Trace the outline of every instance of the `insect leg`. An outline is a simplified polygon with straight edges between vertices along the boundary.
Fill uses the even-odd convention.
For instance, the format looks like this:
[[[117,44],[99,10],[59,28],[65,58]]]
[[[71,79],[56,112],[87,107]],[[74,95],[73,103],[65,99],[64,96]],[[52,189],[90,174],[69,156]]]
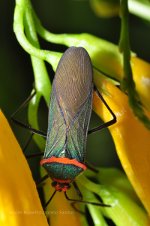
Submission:
[[[94,166],[87,162],[85,162],[86,165],[88,169],[92,170],[93,172],[98,173],[98,171]]]
[[[34,90],[33,94],[30,95],[19,107],[11,116],[11,119],[13,122],[21,127],[22,127],[31,131],[32,133],[37,134],[46,138],[46,133],[42,131],[40,131],[31,127],[30,125],[27,125],[23,123],[15,118],[15,115],[23,109],[35,95],[36,93]]]
[[[83,198],[83,196],[76,182],[74,181],[73,180],[73,185],[81,201]],[[85,212],[80,210],[81,209],[78,209],[76,205],[77,203],[77,201],[73,201],[71,204],[71,205],[73,208],[75,210],[81,214],[85,214]]]
[[[27,160],[28,159],[36,157],[43,156],[44,153],[42,152],[38,153],[37,153],[26,155]]]
[[[116,120],[116,115],[114,113],[108,105],[105,100],[96,87],[94,87],[94,89],[97,93],[97,94],[102,101],[105,105],[109,111],[113,118],[109,121],[99,126],[88,131],[88,134],[90,134],[94,132],[98,131],[102,129],[110,126],[114,124],[115,122],[116,124],[117,118]]]
[[[26,142],[23,148],[23,152],[25,155],[26,150],[32,139],[33,135],[33,133],[31,133]]]
[[[17,120],[13,118],[11,118],[13,122],[21,127],[26,129],[30,131],[35,134],[37,134],[45,138],[46,138],[47,134],[44,132],[33,128],[29,125],[23,123],[18,120]]]
[[[71,203],[71,205],[73,209],[81,214],[84,214],[85,216],[85,212],[80,210],[81,209],[78,209],[76,205],[78,203],[75,201]]]
[[[73,185],[81,201],[83,198],[83,196],[76,182],[74,181],[73,180]]]
[[[39,179],[41,180],[36,181],[36,185],[37,187],[44,181],[48,178],[49,178],[49,175],[47,174],[41,178]]]
[[[111,207],[111,206],[103,203],[93,202],[83,200],[79,200],[73,199],[69,197],[68,196],[66,192],[64,192],[65,196],[67,200],[80,203],[87,204],[92,204],[93,205],[107,207]]]

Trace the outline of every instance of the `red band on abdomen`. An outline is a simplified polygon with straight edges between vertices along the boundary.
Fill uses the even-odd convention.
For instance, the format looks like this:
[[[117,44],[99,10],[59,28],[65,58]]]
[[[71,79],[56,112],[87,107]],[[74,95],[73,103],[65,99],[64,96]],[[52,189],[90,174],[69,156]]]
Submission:
[[[64,180],[53,178],[52,179],[52,180],[57,182],[60,183],[71,183],[72,181],[68,179]]]
[[[58,158],[53,156],[47,159],[42,159],[40,162],[41,166],[42,165],[46,163],[58,163],[74,165],[83,169],[84,170],[86,170],[87,167],[83,164],[79,162],[75,159],[71,159],[63,157],[62,158]]]

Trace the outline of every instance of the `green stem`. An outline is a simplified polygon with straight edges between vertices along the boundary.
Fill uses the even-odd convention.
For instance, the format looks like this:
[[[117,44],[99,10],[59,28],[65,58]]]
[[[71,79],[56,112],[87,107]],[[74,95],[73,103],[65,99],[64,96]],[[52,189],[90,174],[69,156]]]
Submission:
[[[34,73],[35,83],[36,91],[41,93],[45,99],[45,100],[48,106],[49,105],[49,101],[51,89],[51,86],[48,74],[46,68],[45,63],[40,59],[36,57],[31,55],[31,60]],[[28,39],[31,44],[37,48],[40,48],[39,41],[38,43],[38,38],[36,32],[35,25],[34,27],[34,22],[32,16],[32,7],[29,0],[25,0],[29,3],[28,4],[25,11],[25,31]]]
[[[99,208],[99,211],[102,211],[103,215],[108,217],[109,218],[118,226],[124,226],[128,225],[133,226],[146,226],[148,221],[148,219],[147,215],[143,209],[132,199],[131,199],[130,195],[126,194],[117,187],[112,185],[107,185],[105,182],[105,185],[101,185],[98,183],[94,183],[83,175],[82,175],[78,177],[77,182],[78,182],[82,185],[81,188],[81,192],[86,195],[86,200],[89,196],[88,201],[92,196],[92,201],[95,201],[94,198],[91,193],[92,192],[96,194],[102,199],[105,204],[108,204],[112,206],[110,207],[101,208],[99,207],[93,207],[93,211],[96,211],[95,214],[99,214],[98,213],[96,209]],[[96,180],[97,178],[97,174],[90,174],[93,175],[91,179]],[[97,219],[98,215],[96,215]]]
[[[72,41],[74,39],[74,35],[66,34],[54,34],[50,32],[46,29],[45,29],[41,23],[41,22],[35,12],[34,10],[33,12],[34,20],[35,22],[37,31],[40,36],[44,39],[49,42],[53,42],[54,43],[68,45],[68,35],[70,39],[70,42],[72,37]]]
[[[91,216],[93,220],[94,226],[108,226],[108,225],[105,220],[101,212],[100,213],[100,209],[93,205],[88,205],[88,208]]]
[[[150,21],[150,2],[146,0],[129,0],[129,12],[139,17],[148,21]]]
[[[28,120],[30,124],[34,128],[38,129],[39,128],[38,121],[38,112],[40,100],[42,96],[40,92],[37,92],[35,96],[33,97],[28,106]],[[39,148],[39,149],[43,151],[45,147],[45,139],[44,139],[38,135],[34,135],[34,140],[38,146]]]
[[[122,89],[126,92],[127,90],[129,98],[129,103],[134,113],[138,118],[140,120],[141,120],[144,125],[149,129],[150,129],[150,122],[149,118],[145,115],[142,104],[140,100],[139,94],[137,93],[134,81],[133,82],[132,68],[131,70],[130,59],[131,56],[130,51],[129,35],[128,18],[128,14],[129,16],[128,7],[128,1],[126,0],[121,0],[121,32],[119,46],[122,53],[123,51],[123,58],[124,76],[122,82]]]
[[[34,75],[35,84],[36,92],[36,96],[30,101],[28,109],[28,118],[29,124],[33,126],[32,127],[37,129],[39,128],[38,123],[38,110],[41,97],[43,96],[48,106],[49,102],[51,87],[50,81],[48,75],[45,64],[43,61],[44,58],[41,57],[41,53],[40,46],[38,40],[34,23],[32,16],[32,7],[29,0],[19,0],[15,2],[17,3],[16,4],[14,16],[14,30],[17,38],[21,46],[30,54]],[[45,143],[42,137],[40,137],[34,136],[34,140],[35,140],[40,149],[43,149],[44,143]],[[26,32],[26,36],[25,37],[24,31]]]
[[[102,212],[101,209],[103,209],[103,207],[100,207],[95,205],[87,204],[88,209],[93,220],[94,226],[108,226],[105,220]],[[92,192],[91,192],[87,189],[82,187],[82,193],[83,193],[85,198],[84,199],[89,201],[91,200],[93,202],[98,203],[99,201]]]
[[[81,185],[87,189],[88,190],[94,193],[96,193],[100,195],[100,197],[104,198],[106,196],[107,198],[107,193],[108,193],[106,188],[104,188],[106,187],[99,184],[96,184],[83,175],[80,175],[78,178],[78,182],[82,184]],[[110,200],[106,200],[109,202],[107,203],[106,201],[106,204],[110,204],[109,201]]]
[[[34,13],[34,19],[36,26],[37,31],[40,36],[45,40],[49,42],[60,44],[63,44],[69,47],[72,46],[81,46],[85,48],[88,52],[91,58],[93,66],[101,71],[102,71],[108,75],[108,73],[111,78],[116,78],[117,82],[120,79],[121,75],[120,71],[122,71],[122,62],[121,55],[119,51],[117,46],[111,43],[87,33],[75,34],[55,34],[50,32],[43,27],[35,12]],[[109,60],[111,63],[108,68],[108,64]],[[116,72],[116,68],[121,68],[119,69]]]
[[[17,39],[20,44],[25,51],[29,53],[29,54],[38,58],[44,60],[53,65],[54,69],[57,67],[59,59],[60,59],[61,53],[57,53],[52,51],[42,50],[34,46],[29,42],[24,33],[24,15],[27,7],[31,8],[30,7],[27,0],[17,0],[16,3],[14,15],[14,31]]]

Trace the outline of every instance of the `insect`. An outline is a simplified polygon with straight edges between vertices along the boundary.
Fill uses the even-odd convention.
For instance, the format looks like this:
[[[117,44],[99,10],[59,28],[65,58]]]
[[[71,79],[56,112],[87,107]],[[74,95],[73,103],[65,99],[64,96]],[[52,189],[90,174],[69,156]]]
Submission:
[[[80,173],[86,169],[84,162],[85,156],[85,146],[86,142],[89,123],[91,114],[92,106],[93,85],[92,78],[92,69],[90,59],[86,51],[82,48],[71,47],[65,52],[58,65],[53,83],[50,105],[49,111],[48,128],[46,143],[46,146],[43,158],[41,161],[41,165],[46,169],[49,175],[53,181],[53,185],[57,191],[67,191],[70,186],[70,184]]]
[[[67,199],[72,200],[68,198],[66,191],[70,188],[70,184],[74,182],[75,178],[87,168],[85,163],[86,147],[86,142],[88,133],[91,133],[113,124],[116,120],[116,117],[103,98],[98,92],[98,94],[114,118],[110,121],[88,132],[89,125],[92,109],[93,89],[94,91],[93,78],[93,72],[90,58],[86,50],[81,47],[69,47],[63,55],[58,65],[55,76],[53,81],[50,105],[49,107],[48,128],[46,139],[46,146],[43,158],[40,163],[46,170],[53,181],[52,184],[55,190],[50,200],[52,199],[56,191],[63,191],[65,194]],[[33,133],[37,131],[31,128],[30,128]],[[102,206],[106,204],[98,204]]]

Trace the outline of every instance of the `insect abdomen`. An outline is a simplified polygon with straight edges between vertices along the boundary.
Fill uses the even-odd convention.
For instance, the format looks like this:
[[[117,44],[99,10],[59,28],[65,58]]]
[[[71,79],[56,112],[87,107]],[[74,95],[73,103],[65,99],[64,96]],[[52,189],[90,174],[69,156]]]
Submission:
[[[54,179],[53,180],[61,182],[63,181],[64,182],[66,181],[70,183],[70,182],[74,180],[76,176],[80,174],[82,171],[86,169],[86,167],[84,164],[80,163],[77,161],[72,159],[72,160],[66,158],[62,158],[52,157],[48,159],[44,159],[41,161],[41,165],[46,169],[49,174],[50,177]]]

